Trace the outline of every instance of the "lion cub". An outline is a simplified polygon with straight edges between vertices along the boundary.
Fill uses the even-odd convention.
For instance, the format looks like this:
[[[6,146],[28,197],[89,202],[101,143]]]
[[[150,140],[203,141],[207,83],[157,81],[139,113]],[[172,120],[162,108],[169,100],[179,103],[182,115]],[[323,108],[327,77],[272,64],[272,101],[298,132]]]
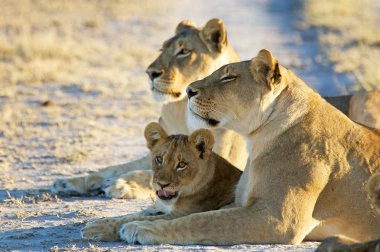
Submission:
[[[150,150],[152,159],[153,183],[153,187],[157,196],[154,205],[138,213],[117,218],[104,218],[89,224],[82,230],[82,237],[87,238],[108,241],[115,241],[120,239],[119,234],[120,227],[127,222],[141,220],[173,219],[193,213],[218,209],[233,202],[235,186],[239,179],[242,172],[227,161],[213,152],[214,138],[211,132],[205,129],[201,129],[194,132],[189,136],[183,135],[174,135],[168,136],[162,127],[157,123],[150,123],[145,129],[144,134],[147,142],[147,146]]]

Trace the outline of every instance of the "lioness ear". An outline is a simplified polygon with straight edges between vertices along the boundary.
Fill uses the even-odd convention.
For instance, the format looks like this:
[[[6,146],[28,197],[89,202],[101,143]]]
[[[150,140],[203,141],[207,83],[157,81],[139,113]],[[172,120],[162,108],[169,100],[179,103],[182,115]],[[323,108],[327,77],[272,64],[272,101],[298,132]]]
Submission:
[[[252,59],[251,62],[250,70],[257,82],[261,83],[264,82],[267,86],[271,91],[275,85],[281,82],[281,75],[279,66],[278,62],[275,58],[271,52],[265,49],[261,49],[257,56]]]
[[[195,131],[189,136],[189,141],[195,144],[197,151],[199,151],[199,156],[202,160],[204,157],[204,155],[211,152],[214,145],[214,137],[210,130],[204,129],[200,129]]]
[[[222,20],[220,19],[212,19],[207,22],[205,26],[202,30],[202,36],[211,51],[215,51],[220,52],[227,46],[227,34],[225,26]]]
[[[175,34],[178,34],[183,32],[187,30],[196,28],[196,26],[192,21],[188,20],[184,20],[180,22],[177,26],[175,30]]]
[[[147,147],[151,150],[158,142],[167,138],[167,135],[163,128],[157,123],[153,122],[147,125],[144,131],[144,135],[147,143]]]

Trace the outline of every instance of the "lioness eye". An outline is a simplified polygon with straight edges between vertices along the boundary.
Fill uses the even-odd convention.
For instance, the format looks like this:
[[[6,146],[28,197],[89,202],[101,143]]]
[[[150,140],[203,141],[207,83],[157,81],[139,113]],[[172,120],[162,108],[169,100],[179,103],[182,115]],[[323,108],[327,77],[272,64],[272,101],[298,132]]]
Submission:
[[[158,165],[162,165],[163,161],[162,157],[160,156],[156,156],[156,162]]]
[[[177,170],[181,170],[187,167],[187,163],[182,161],[180,162],[179,162],[176,168]]]
[[[223,82],[229,82],[234,80],[238,77],[234,75],[226,75],[222,77],[221,80]]]
[[[178,56],[183,57],[190,55],[191,51],[187,49],[183,48],[177,53]]]

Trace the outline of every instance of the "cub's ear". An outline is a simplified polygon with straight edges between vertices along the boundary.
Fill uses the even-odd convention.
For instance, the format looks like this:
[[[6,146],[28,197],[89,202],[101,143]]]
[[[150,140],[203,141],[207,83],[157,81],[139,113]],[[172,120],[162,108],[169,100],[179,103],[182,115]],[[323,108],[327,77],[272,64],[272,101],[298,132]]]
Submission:
[[[156,122],[152,122],[147,125],[144,131],[144,135],[147,143],[147,146],[150,150],[159,142],[166,139],[167,137],[167,135],[163,128],[157,123]]]
[[[281,82],[281,75],[279,66],[278,62],[275,58],[271,52],[265,49],[261,49],[257,56],[252,59],[251,62],[250,70],[253,76],[257,82],[261,83],[265,83],[271,91],[275,85]]]
[[[177,26],[175,30],[175,33],[176,35],[190,29],[195,29],[196,27],[196,26],[192,21],[188,20],[184,20],[180,22]]]
[[[189,141],[194,144],[196,148],[199,153],[199,158],[203,159],[205,154],[208,154],[212,152],[212,149],[214,145],[214,137],[210,130],[204,129],[200,129],[195,131],[189,136]]]
[[[206,24],[201,33],[203,38],[207,44],[208,47],[211,51],[222,52],[223,50],[227,45],[227,35],[226,28],[222,20],[220,19],[210,19]]]

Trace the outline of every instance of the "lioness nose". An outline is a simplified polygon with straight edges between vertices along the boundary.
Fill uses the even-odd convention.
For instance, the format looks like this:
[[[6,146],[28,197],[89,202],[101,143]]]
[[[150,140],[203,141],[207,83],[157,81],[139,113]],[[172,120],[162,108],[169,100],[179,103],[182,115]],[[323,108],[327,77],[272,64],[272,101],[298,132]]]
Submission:
[[[166,184],[162,184],[158,182],[157,183],[161,188],[162,189],[163,189],[168,186],[170,185],[170,183]]]
[[[160,77],[163,73],[163,71],[161,70],[151,69],[147,69],[146,72],[151,80],[153,81],[156,78]]]
[[[187,87],[186,91],[189,99],[192,97],[197,95],[198,93],[198,91],[193,90],[189,87]]]

